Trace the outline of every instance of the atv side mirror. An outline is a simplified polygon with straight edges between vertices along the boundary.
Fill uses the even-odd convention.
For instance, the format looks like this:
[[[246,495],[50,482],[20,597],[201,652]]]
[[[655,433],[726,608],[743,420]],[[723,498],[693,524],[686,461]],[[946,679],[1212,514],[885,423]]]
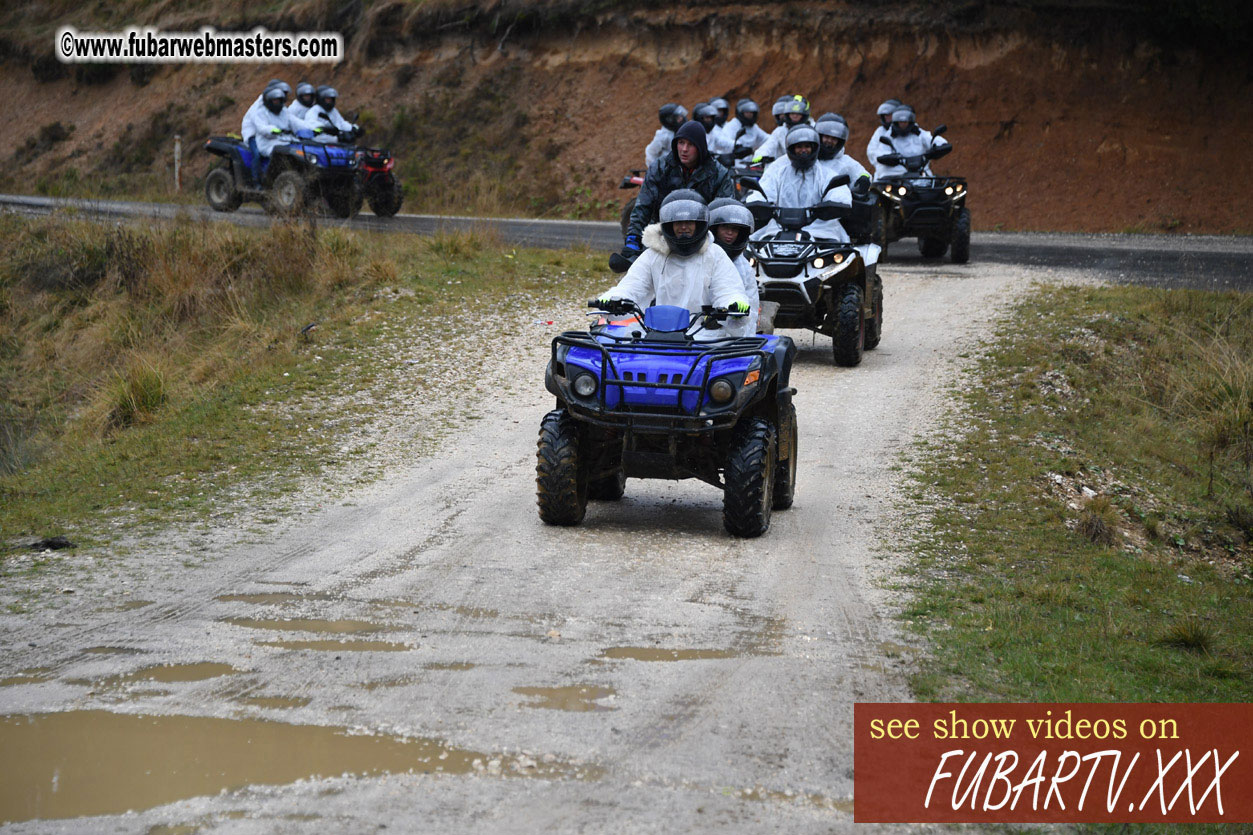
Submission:
[[[847,174],[842,174],[833,177],[829,180],[824,189],[824,193],[840,186],[847,186],[851,180]]]
[[[946,132],[947,128],[947,124],[941,124],[931,131],[933,136],[938,136],[942,135]]]
[[[749,191],[756,191],[766,197],[765,193],[758,180],[751,178],[743,178],[740,183],[742,188]]]
[[[882,144],[886,145],[891,148],[894,147],[889,139],[885,136],[881,136],[879,140]]]

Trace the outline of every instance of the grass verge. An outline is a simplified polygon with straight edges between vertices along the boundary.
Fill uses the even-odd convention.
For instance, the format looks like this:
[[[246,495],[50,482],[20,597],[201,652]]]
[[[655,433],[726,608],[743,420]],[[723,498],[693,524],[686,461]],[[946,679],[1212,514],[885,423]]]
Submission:
[[[515,320],[539,305],[559,306],[604,281],[595,255],[572,251],[512,250],[479,235],[449,234],[426,237],[358,234],[289,224],[258,231],[201,223],[110,227],[59,217],[34,220],[0,217],[0,490],[0,561],[33,539],[63,533],[81,545],[105,544],[174,522],[201,525],[260,499],[286,495],[315,475],[372,478],[383,464],[374,453],[388,430],[403,439],[393,455],[428,449],[467,400],[439,396],[467,383],[498,344],[490,337],[509,332],[531,337]],[[420,407],[422,422],[409,422]]]
[[[912,678],[917,696],[934,700],[1241,702],[1253,698],[1253,477],[1253,296],[1121,287],[1038,289],[1007,321],[977,364],[975,379],[960,395],[963,406],[938,444],[923,445],[916,462],[918,530],[912,603],[903,615],[934,649]]]

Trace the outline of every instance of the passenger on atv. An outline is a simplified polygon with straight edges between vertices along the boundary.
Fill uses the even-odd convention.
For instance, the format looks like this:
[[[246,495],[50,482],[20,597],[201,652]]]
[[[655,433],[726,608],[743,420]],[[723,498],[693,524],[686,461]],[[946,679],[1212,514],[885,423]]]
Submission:
[[[306,80],[298,83],[296,87],[294,100],[288,105],[287,110],[294,118],[305,121],[309,111],[314,106],[316,99],[316,91],[314,86]]]
[[[806,124],[798,124],[789,132],[786,142],[786,157],[773,161],[766,169],[760,181],[760,191],[753,191],[747,201],[750,209],[754,203],[772,204],[775,208],[802,209],[833,202],[841,206],[852,207],[851,192],[846,185],[838,185],[828,194],[827,187],[833,175],[818,159],[819,136],[816,129]],[[812,238],[842,242],[849,242],[849,236],[837,217],[825,220],[816,218],[802,230]],[[772,217],[767,223],[750,236],[753,241],[775,235],[780,229],[777,220]]]
[[[714,241],[727,255],[740,275],[743,292],[749,300],[750,309],[747,317],[729,322],[723,327],[727,336],[752,336],[758,332],[758,318],[760,307],[759,289],[754,269],[750,267],[744,255],[754,224],[753,215],[741,202],[733,198],[718,198],[709,205],[709,222]]]
[[[750,313],[750,301],[744,292],[740,275],[725,252],[713,243],[709,230],[709,210],[701,194],[691,189],[679,189],[668,195],[662,202],[659,213],[660,223],[650,225],[644,230],[643,239],[647,249],[638,255],[618,284],[601,294],[597,301],[606,304],[615,300],[630,300],[642,308],[655,304],[683,307],[693,314],[699,313],[705,305],[743,314]],[[716,339],[726,335],[719,330],[697,332],[697,338]]]
[[[880,140],[880,149],[872,154],[875,165],[875,181],[904,176],[933,177],[929,164],[929,160],[938,158],[951,151],[951,145],[942,137],[921,129],[917,124],[913,109],[901,106],[892,114],[892,126],[888,135]],[[923,157],[919,164],[910,165],[909,160]]]
[[[758,125],[759,107],[750,97],[738,100],[736,107],[736,116],[722,129],[733,139],[733,157],[738,160],[752,156],[754,151],[769,139],[769,135]]]
[[[610,257],[610,268],[615,272],[625,272],[644,250],[642,235],[644,228],[660,219],[659,210],[665,198],[676,190],[691,189],[698,193],[703,203],[722,197],[731,197],[734,193],[734,186],[729,171],[710,156],[706,142],[706,129],[694,120],[681,125],[675,134],[670,153],[649,169],[631,214],[629,225],[622,250]]]
[[[650,167],[669,152],[677,129],[687,120],[688,112],[681,104],[667,103],[660,108],[658,115],[661,126],[655,133],[653,138],[645,150],[645,157],[646,169]]]
[[[284,107],[286,96],[281,87],[276,86],[267,89],[263,94],[263,108],[252,116],[251,125],[255,139],[256,151],[253,156],[252,171],[253,182],[258,184],[263,166],[262,158],[268,159],[277,145],[289,143],[297,131],[305,127],[304,123],[294,119]]]

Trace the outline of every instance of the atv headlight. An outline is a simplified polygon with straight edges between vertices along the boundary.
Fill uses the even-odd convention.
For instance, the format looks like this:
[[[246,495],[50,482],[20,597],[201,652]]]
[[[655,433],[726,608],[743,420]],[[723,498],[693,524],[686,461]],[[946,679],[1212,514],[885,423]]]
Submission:
[[[576,395],[583,397],[591,397],[597,390],[597,380],[591,373],[584,372],[577,375],[573,381],[572,387]]]
[[[709,390],[710,397],[712,401],[718,404],[724,404],[730,402],[735,393],[735,387],[730,381],[720,378],[711,383]]]
[[[903,196],[907,193],[907,189],[904,185],[897,188],[897,195]]]
[[[964,190],[964,185],[959,183],[956,187],[957,191],[958,191],[960,192]]]
[[[947,186],[945,189],[945,194],[950,197],[954,192],[954,186]]]
[[[813,268],[817,269],[821,269],[826,263],[824,258],[818,257],[813,260],[812,263]]]

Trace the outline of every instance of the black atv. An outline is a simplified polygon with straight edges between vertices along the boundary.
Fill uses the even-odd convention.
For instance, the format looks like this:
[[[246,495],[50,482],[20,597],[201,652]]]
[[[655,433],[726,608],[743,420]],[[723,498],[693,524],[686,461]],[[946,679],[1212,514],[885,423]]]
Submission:
[[[886,178],[875,183],[873,187],[879,198],[879,214],[875,221],[875,240],[886,254],[888,244],[906,237],[917,237],[919,251],[924,258],[940,258],[949,250],[952,263],[966,263],[969,259],[971,224],[970,210],[966,207],[967,183],[966,178],[925,176],[921,174],[931,160],[947,154],[953,146],[946,144],[932,148],[922,154],[905,157],[895,152],[879,157],[885,163],[904,166],[908,173],[903,176]],[[938,136],[944,132],[946,126],[940,125],[932,134]],[[890,148],[892,143],[884,136],[880,141]]]
[[[767,238],[750,241],[746,255],[757,276],[761,301],[780,305],[773,319],[773,328],[807,328],[831,337],[835,364],[848,367],[860,364],[864,350],[876,348],[881,339],[883,322],[883,283],[877,272],[877,263],[867,263],[857,245],[871,243],[871,221],[877,197],[869,193],[855,196],[852,207],[827,202],[811,208],[779,208],[764,202],[747,203],[759,229],[774,218],[781,229]],[[839,218],[853,241],[848,243],[813,238],[802,229],[816,220],[829,220]],[[846,174],[832,179],[824,191],[849,183]]]
[[[222,159],[206,176],[205,189],[207,201],[215,211],[234,211],[244,202],[258,202],[269,212],[275,214],[293,214],[305,211],[316,205],[319,198],[323,198],[333,214],[347,219],[358,212],[363,202],[362,185],[356,148],[315,142],[312,130],[300,129],[292,136],[290,144],[276,146],[270,157],[262,160],[260,182],[254,182],[251,171],[252,150],[238,136],[214,136],[206,141],[204,150]]]

